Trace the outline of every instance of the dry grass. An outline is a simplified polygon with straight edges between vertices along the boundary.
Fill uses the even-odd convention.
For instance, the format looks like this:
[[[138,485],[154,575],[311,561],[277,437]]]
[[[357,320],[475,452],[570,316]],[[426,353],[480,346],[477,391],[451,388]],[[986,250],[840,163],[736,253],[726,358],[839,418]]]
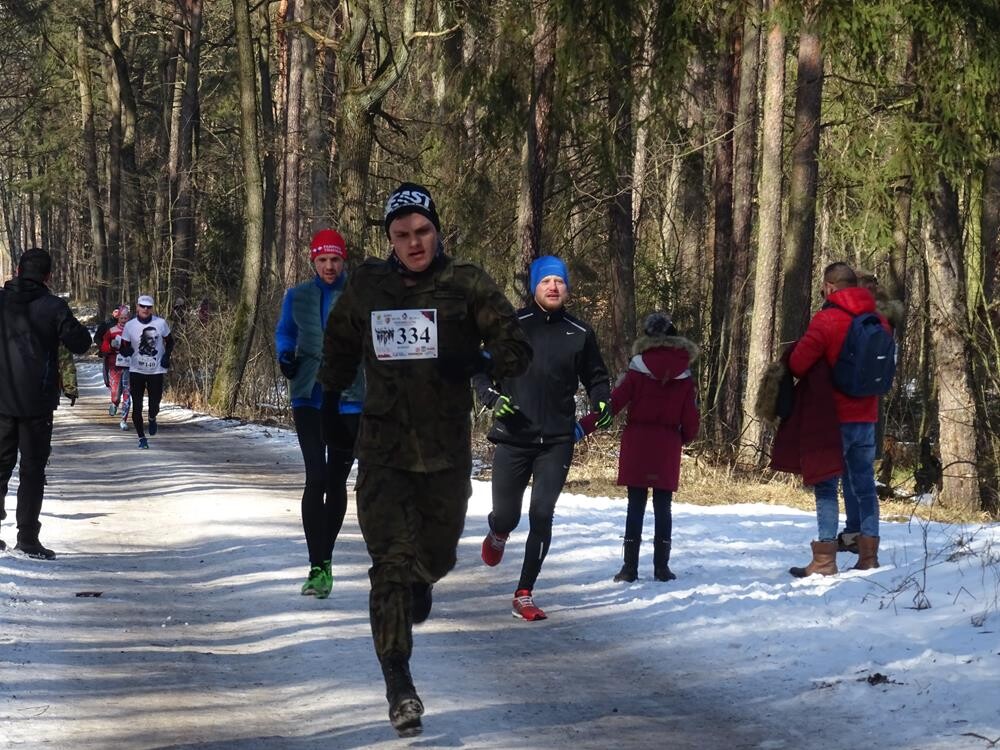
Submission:
[[[712,463],[692,451],[683,455],[677,501],[698,505],[719,505],[750,503],[792,507],[807,511],[816,509],[812,489],[803,486],[799,477],[767,470],[750,472]],[[625,497],[625,488],[616,485],[619,436],[613,433],[596,433],[579,445],[566,485],[568,491],[591,496]],[[972,513],[946,508],[938,504],[926,506],[902,497],[898,500],[883,499],[880,503],[880,518],[887,521],[908,521],[915,518],[945,523],[989,523],[993,520],[986,512]]]

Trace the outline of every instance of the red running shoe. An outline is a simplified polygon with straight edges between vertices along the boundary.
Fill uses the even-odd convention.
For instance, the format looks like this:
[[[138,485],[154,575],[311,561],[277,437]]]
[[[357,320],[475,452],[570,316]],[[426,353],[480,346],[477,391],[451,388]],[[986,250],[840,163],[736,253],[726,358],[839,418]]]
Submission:
[[[495,566],[499,564],[502,559],[506,542],[510,534],[498,535],[491,529],[484,539],[482,546],[481,556],[484,563],[489,566]]]
[[[526,589],[520,589],[515,592],[515,596],[512,603],[512,615],[527,621],[543,620],[547,617],[545,613],[533,603],[531,591]]]

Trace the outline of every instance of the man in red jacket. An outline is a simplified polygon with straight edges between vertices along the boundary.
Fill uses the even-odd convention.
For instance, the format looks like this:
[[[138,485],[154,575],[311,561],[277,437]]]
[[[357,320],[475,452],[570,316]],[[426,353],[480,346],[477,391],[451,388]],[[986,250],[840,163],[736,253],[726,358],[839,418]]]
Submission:
[[[878,567],[879,511],[874,479],[875,427],[878,420],[878,396],[852,397],[834,389],[834,399],[841,435],[844,464],[844,475],[818,482],[814,487],[817,513],[818,541],[812,542],[813,559],[805,568],[791,568],[791,574],[801,578],[812,574],[831,575],[836,573],[838,514],[837,482],[842,483],[845,505],[857,507],[861,520],[861,532],[858,538],[859,560],[854,569],[865,570]],[[854,317],[864,313],[876,313],[876,301],[870,291],[859,286],[855,272],[845,262],[830,264],[824,271],[821,293],[824,299],[823,307],[812,318],[805,333],[796,344],[788,362],[792,374],[801,379],[822,357],[831,368],[836,363]],[[882,325],[889,331],[888,323],[882,318]]]

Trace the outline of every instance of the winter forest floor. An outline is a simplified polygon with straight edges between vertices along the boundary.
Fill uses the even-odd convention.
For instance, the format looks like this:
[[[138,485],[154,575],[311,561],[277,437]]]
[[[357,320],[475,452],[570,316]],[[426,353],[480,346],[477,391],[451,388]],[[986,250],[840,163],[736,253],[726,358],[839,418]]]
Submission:
[[[380,673],[372,650],[367,614],[367,558],[352,505],[334,557],[334,592],[325,602],[297,595],[306,567],[298,507],[302,463],[292,434],[271,429],[235,425],[166,407],[149,451],[137,451],[134,431],[122,434],[109,416],[97,368],[81,366],[82,400],[58,411],[41,538],[60,555],[51,563],[0,553],[0,747],[147,748],[758,748],[770,750],[873,745],[883,748],[985,748],[1000,732],[996,687],[1000,679],[998,527],[886,526],[881,570],[798,582],[787,575],[788,564],[803,564],[814,521],[809,513],[779,506],[687,506],[682,493],[675,508],[675,583],[652,583],[646,549],[639,583],[615,585],[624,510],[619,500],[564,494],[557,513],[553,546],[535,593],[551,617],[537,624],[514,620],[508,610],[527,522],[514,534],[503,564],[487,569],[477,557],[489,504],[489,484],[477,481],[456,569],[436,587],[432,619],[415,630],[414,679],[427,708],[422,737],[398,740],[388,725]],[[13,543],[13,487],[1,536]],[[912,608],[919,582],[931,609]]]

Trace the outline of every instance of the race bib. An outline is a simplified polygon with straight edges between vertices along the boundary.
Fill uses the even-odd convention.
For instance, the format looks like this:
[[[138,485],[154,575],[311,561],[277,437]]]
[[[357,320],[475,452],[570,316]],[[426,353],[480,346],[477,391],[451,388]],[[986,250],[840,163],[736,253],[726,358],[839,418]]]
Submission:
[[[131,364],[131,358],[120,353],[116,355],[115,366],[120,367],[129,367]]]
[[[371,332],[374,351],[378,360],[431,359],[438,357],[437,309],[419,309],[417,310],[381,310],[371,312]]]
[[[135,364],[133,369],[145,372],[154,372],[157,370],[158,360],[155,356],[140,355],[135,356]]]

